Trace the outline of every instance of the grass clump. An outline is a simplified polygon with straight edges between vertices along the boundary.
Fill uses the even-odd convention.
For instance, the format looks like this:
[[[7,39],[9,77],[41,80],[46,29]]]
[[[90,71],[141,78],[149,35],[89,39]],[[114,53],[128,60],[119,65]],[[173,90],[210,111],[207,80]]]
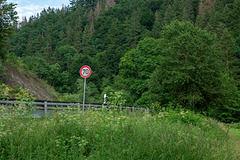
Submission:
[[[50,117],[34,118],[31,116],[5,116],[1,118],[0,125],[0,159],[239,159],[238,155],[232,147],[230,141],[229,137],[225,131],[218,127],[217,122],[208,119],[202,116],[187,112],[181,113],[172,111],[152,116],[151,114],[141,112],[131,113],[124,111],[120,113],[116,111],[107,111],[103,109],[102,111],[86,111],[84,117],[80,111],[73,112],[69,111],[59,112]]]

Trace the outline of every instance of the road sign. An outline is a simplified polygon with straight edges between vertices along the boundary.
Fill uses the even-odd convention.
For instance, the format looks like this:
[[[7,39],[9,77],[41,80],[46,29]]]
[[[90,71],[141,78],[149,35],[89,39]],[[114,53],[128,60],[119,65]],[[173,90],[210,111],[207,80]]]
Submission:
[[[86,82],[86,78],[90,76],[91,74],[91,68],[89,66],[85,65],[86,66],[82,66],[80,70],[80,74],[84,79],[84,86],[83,101],[83,113],[84,115],[84,111],[85,99],[85,94]]]
[[[85,65],[86,66],[82,66],[80,70],[80,75],[84,78],[86,78],[90,76],[91,74],[91,68],[90,67]]]

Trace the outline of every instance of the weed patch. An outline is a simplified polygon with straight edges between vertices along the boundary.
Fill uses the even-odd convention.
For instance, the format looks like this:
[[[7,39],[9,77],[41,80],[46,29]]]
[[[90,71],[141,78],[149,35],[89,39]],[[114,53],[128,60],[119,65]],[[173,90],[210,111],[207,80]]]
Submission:
[[[72,112],[71,111],[59,112],[50,117],[38,118],[32,118],[29,114],[21,117],[13,115],[13,113],[1,117],[0,126],[0,159],[238,159],[232,146],[228,135],[218,126],[216,122],[205,117],[191,113],[163,113],[153,116],[147,113],[138,112],[132,113],[125,111],[120,113],[116,111],[107,111],[103,109],[102,111],[91,111],[85,112],[84,117],[80,111]]]

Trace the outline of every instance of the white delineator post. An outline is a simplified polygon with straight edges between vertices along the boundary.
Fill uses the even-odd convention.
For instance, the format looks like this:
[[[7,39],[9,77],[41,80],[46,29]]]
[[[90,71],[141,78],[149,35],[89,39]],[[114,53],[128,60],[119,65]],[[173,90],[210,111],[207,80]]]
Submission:
[[[106,104],[106,100],[107,96],[108,95],[104,94],[104,100],[103,104],[105,105]]]

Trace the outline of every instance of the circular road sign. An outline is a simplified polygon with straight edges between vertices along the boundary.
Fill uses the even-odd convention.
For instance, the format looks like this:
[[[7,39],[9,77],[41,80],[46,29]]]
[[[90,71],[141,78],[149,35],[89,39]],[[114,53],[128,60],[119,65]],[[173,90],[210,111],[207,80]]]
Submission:
[[[90,67],[85,65],[86,66],[82,66],[80,70],[80,75],[84,78],[86,78],[90,76],[91,74],[91,68]]]

